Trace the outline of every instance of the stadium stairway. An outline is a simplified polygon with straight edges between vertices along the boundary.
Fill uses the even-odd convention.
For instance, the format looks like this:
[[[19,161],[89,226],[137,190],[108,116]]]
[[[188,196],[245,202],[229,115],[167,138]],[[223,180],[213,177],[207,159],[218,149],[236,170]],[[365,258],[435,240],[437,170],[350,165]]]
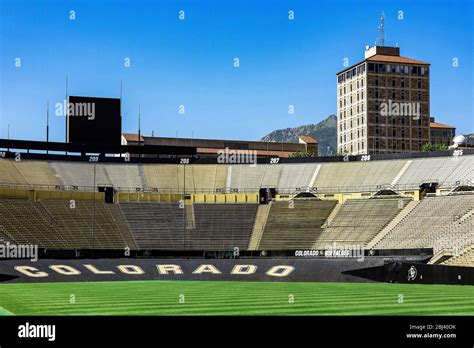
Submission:
[[[326,221],[323,226],[326,228],[331,224],[338,213],[342,206],[342,204],[338,202],[328,217]]]
[[[248,247],[248,250],[258,250],[265,226],[268,219],[269,212],[273,203],[272,201],[268,204],[262,204],[258,206],[255,222],[253,226],[252,232]]]
[[[226,250],[230,251],[237,247],[241,250],[247,249],[255,220],[258,206],[257,204],[216,204],[194,204],[194,212],[196,225],[194,229],[186,230],[186,234],[185,238],[186,244],[186,250],[208,250],[213,251]]]
[[[369,242],[367,244],[366,248],[371,249],[391,231],[396,226],[418,205],[419,201],[410,201],[383,229]]]
[[[131,203],[125,202],[119,205],[132,237],[138,249],[176,250],[183,250],[184,236],[184,209],[180,209],[177,203],[160,203],[138,202]]]
[[[435,197],[426,197],[415,207],[391,230],[379,241],[375,244],[374,248],[379,249],[403,249],[422,248],[433,247],[435,255],[439,250],[446,250],[446,252],[454,252],[474,243],[474,235],[472,232],[472,226],[474,226],[474,220],[473,216],[470,212],[474,206],[474,194],[458,194],[449,196]]]
[[[441,263],[443,265],[459,266],[470,267],[474,267],[474,245],[471,245],[466,248],[458,255],[450,258]]]
[[[28,184],[26,179],[14,164],[14,160],[4,159],[0,159],[0,183],[19,184],[24,185]]]
[[[323,231],[322,226],[338,201],[324,201],[311,199],[311,200],[304,199],[295,201],[279,202],[274,202],[271,206],[267,222],[259,246],[259,250],[281,250],[310,249]]]
[[[369,241],[403,209],[409,200],[401,198],[373,198],[371,199],[360,199],[348,200],[344,202],[330,224],[321,233],[313,246],[316,249],[326,249],[334,243],[341,246],[356,246],[365,247]]]

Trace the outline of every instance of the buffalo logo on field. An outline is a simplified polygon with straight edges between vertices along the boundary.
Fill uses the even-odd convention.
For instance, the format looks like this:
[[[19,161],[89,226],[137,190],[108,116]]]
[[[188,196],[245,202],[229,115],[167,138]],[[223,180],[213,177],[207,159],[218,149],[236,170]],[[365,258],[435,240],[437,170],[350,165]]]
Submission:
[[[416,267],[412,266],[411,266],[408,271],[408,278],[407,276],[408,281],[412,281],[416,279],[417,275],[417,271]]]

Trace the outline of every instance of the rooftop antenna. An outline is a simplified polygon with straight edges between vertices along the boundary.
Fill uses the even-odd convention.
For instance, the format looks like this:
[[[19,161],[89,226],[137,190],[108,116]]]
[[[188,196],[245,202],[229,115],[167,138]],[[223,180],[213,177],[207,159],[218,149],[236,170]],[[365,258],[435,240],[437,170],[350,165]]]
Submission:
[[[65,94],[66,116],[66,141],[68,144],[69,140],[69,115],[68,111],[69,111],[68,92],[68,75],[66,75],[65,84]]]
[[[380,46],[384,46],[385,39],[384,30],[384,22],[385,16],[383,10],[380,19],[380,24],[378,28],[379,34],[378,40],[378,45]]]
[[[47,100],[47,104],[46,117],[46,142],[49,143],[49,100]],[[49,152],[47,149],[46,153],[48,154]]]

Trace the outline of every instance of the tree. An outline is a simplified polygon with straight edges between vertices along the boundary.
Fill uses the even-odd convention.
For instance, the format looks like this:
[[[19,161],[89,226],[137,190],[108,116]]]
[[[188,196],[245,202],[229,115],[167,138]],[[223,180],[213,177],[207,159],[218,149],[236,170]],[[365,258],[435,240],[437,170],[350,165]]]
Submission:
[[[315,153],[310,151],[302,151],[300,152],[295,152],[290,154],[289,157],[290,158],[300,158],[315,157]]]

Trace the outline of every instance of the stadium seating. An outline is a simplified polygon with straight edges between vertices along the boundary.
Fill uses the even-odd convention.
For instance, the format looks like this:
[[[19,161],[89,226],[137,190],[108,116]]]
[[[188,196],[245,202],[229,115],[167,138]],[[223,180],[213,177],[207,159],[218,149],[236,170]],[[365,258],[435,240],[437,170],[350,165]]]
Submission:
[[[59,181],[62,185],[69,186],[76,186],[83,190],[91,189],[95,186],[110,186],[112,185],[103,165],[99,164],[95,165],[95,171],[94,168],[94,164],[78,162],[51,162],[51,167]]]
[[[142,168],[143,167],[138,165],[132,164],[104,164],[104,168],[110,183],[115,188],[120,191],[146,187],[146,183]]]
[[[155,188],[164,192],[178,192],[182,193],[184,189],[189,193],[197,193],[201,192],[208,193],[212,193],[218,190],[223,191],[226,185],[227,169],[226,165],[173,165],[169,164],[159,165],[143,165],[148,188]],[[186,176],[186,182],[183,181]]]
[[[313,186],[317,187],[319,191],[328,191],[332,192],[345,191],[375,191],[379,189],[385,188],[392,184],[397,175],[405,165],[406,161],[402,160],[393,160],[389,161],[350,162],[344,163],[345,162],[326,163],[322,164]]]
[[[442,187],[452,187],[456,186],[456,181],[465,182],[469,180],[474,180],[474,155],[456,157],[454,156],[448,157],[432,158],[414,159],[398,182],[399,185],[409,187],[418,188],[420,184],[430,182],[436,182]]]
[[[466,250],[462,251],[459,255],[451,257],[451,258],[443,262],[442,264],[446,265],[457,266],[474,267],[474,246],[469,246]]]
[[[322,227],[337,202],[333,201],[307,200],[296,200],[288,202],[276,202],[272,203],[266,224],[258,249],[263,250],[311,249],[318,237],[323,231]]]
[[[116,218],[107,205],[101,202],[95,202],[77,201],[72,209],[69,201],[60,201],[52,200],[33,202],[25,200],[11,199],[0,199],[0,222],[1,230],[11,239],[20,244],[34,244],[44,248],[57,249],[78,249],[82,248],[109,249],[122,249],[126,247],[135,248],[125,229],[120,228]]]
[[[195,204],[184,209],[180,208],[178,204],[172,203],[121,203],[120,206],[132,235],[139,249],[176,250],[233,250],[234,246],[243,250],[247,249],[257,209],[257,204]],[[185,209],[188,213],[193,209],[194,221],[185,227]]]
[[[258,204],[194,204],[195,228],[186,230],[186,241],[187,249],[192,250],[233,250],[236,246],[241,250],[246,250],[248,246],[257,211]]]
[[[308,191],[309,188],[312,187],[312,181],[315,175],[316,170],[320,165],[313,163],[306,163],[304,164],[285,164],[281,165],[282,168],[280,178],[277,187],[279,192],[282,193],[300,191]]]
[[[204,165],[192,165],[187,167],[192,170],[191,171],[193,178],[193,192],[214,192],[217,190],[224,190],[226,182],[227,170],[227,165]]]
[[[230,171],[231,178],[230,179],[230,187],[227,189],[237,189],[241,192],[258,191],[263,186],[272,187],[276,187],[278,181],[279,171],[281,171],[281,167],[277,166],[273,168],[266,168],[271,166],[269,165],[232,165]],[[265,181],[264,180],[267,169],[269,173]]]
[[[348,200],[341,206],[336,215],[318,237],[313,249],[326,249],[335,243],[339,246],[364,246],[405,207],[409,200],[398,198],[375,198],[369,199]]]
[[[22,160],[17,162],[15,161],[12,162],[13,164],[25,180],[27,184],[32,185],[57,185],[58,181],[50,167],[47,161],[43,161]]]
[[[15,165],[13,160],[5,159],[0,159],[0,183],[5,184],[5,183],[12,184],[16,184],[27,185],[28,183],[25,177],[21,173]]]
[[[462,195],[453,195],[442,197],[427,197],[423,200],[383,238],[375,245],[374,249],[404,249],[433,247],[435,253],[444,250],[461,250],[467,246],[474,243],[474,236],[472,230],[474,215],[474,194],[464,194]]]
[[[140,249],[175,250],[184,250],[184,210],[179,208],[178,203],[154,203],[142,202],[140,203],[123,203],[119,204],[131,234],[139,250]]]

